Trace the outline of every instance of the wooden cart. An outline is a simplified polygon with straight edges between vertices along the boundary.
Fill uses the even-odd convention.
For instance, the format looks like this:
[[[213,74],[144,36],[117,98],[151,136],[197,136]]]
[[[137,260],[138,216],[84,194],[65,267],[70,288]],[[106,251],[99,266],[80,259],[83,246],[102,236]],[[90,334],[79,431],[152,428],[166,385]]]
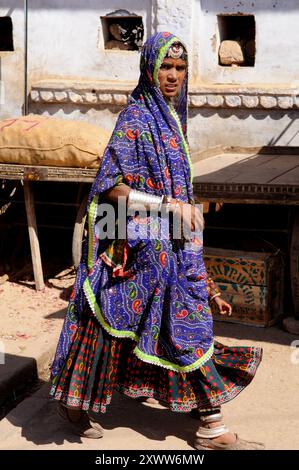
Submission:
[[[203,201],[242,204],[259,204],[286,205],[292,207],[292,216],[293,222],[291,230],[291,239],[289,255],[293,301],[296,314],[299,315],[299,175],[299,147],[291,147],[231,148],[232,147],[222,148],[218,147],[197,155],[193,161],[193,182],[194,192]]]
[[[193,156],[193,174],[194,192],[204,202],[222,202],[252,204],[272,204],[293,206],[294,220],[291,237],[290,258],[292,288],[295,311],[299,313],[299,166],[299,149],[295,147],[229,148],[222,148],[218,147]],[[0,179],[9,179],[23,181],[32,260],[36,289],[43,289],[44,283],[35,212],[33,189],[34,181],[77,182],[92,183],[97,171],[93,169],[33,166],[10,164],[0,164]],[[80,257],[84,215],[86,200],[83,200],[79,209],[74,229],[73,244],[73,257],[76,266]]]
[[[23,182],[25,202],[29,235],[34,277],[36,289],[41,291],[44,287],[44,281],[39,241],[37,228],[33,187],[35,181],[67,182],[92,183],[98,170],[91,169],[59,167],[33,166],[17,164],[4,164],[0,163],[0,179],[18,180]],[[79,208],[75,224],[73,238],[73,258],[76,265],[78,261],[81,251],[81,244],[83,225],[82,221],[84,216],[86,201],[85,197]]]

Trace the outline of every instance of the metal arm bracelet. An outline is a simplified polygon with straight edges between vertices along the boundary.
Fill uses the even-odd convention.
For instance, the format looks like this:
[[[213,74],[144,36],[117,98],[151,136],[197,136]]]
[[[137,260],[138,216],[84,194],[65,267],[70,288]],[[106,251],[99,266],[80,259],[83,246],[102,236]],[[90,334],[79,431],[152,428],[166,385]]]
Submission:
[[[148,210],[151,209],[156,209],[159,211],[161,211],[164,196],[157,196],[140,191],[132,189],[131,189],[128,196],[128,208],[132,207],[133,205],[135,209],[137,207],[136,206],[140,205]]]

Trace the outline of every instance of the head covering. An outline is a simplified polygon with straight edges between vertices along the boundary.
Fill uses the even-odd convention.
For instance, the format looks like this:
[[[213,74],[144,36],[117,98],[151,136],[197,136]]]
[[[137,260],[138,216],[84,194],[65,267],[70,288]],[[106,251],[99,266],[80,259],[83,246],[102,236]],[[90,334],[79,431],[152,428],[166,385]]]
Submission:
[[[133,188],[143,190],[157,195],[162,194],[170,195],[186,202],[193,202],[192,183],[192,167],[187,138],[187,107],[188,69],[179,94],[174,103],[165,100],[159,87],[158,75],[159,69],[169,49],[173,44],[182,43],[179,38],[168,32],[160,32],[149,38],[145,43],[141,52],[140,67],[140,76],[138,84],[132,93],[128,105],[120,114],[110,141],[104,154],[102,163],[89,196],[89,204],[95,195],[103,192],[122,180]]]
[[[145,42],[141,53],[140,68],[141,73],[137,88],[132,92],[132,97],[138,100],[139,95],[148,96],[146,103],[148,107],[151,111],[156,113],[153,104],[154,101],[161,110],[165,121],[170,122],[171,127],[176,128],[177,124],[173,122],[170,116],[172,112],[166,102],[159,88],[158,73],[161,65],[164,59],[169,53],[174,45],[181,44],[185,51],[186,62],[187,60],[187,50],[179,38],[168,32],[156,33]],[[179,117],[185,139],[187,135],[187,104],[188,82],[188,70],[186,70],[186,75],[179,94],[176,99],[175,110]]]
[[[205,281],[205,269],[201,253],[188,251],[180,241],[170,240],[170,233],[165,234],[161,217],[144,217],[142,224],[145,228],[140,237],[110,240],[101,241],[97,227],[99,221],[98,208],[104,192],[122,182],[134,189],[157,195],[165,194],[189,203],[193,203],[191,163],[186,135],[187,97],[188,71],[175,104],[165,100],[159,87],[158,71],[171,46],[181,42],[174,34],[163,32],[154,35],[145,42],[141,55],[139,83],[131,95],[128,106],[120,113],[109,143],[104,153],[102,162],[90,192],[88,203],[88,236],[83,243],[83,253],[62,334],[59,341],[56,357],[52,367],[52,375],[56,374],[69,349],[71,337],[76,330],[80,313],[87,302],[103,327],[113,336],[134,339],[137,344],[134,352],[143,360],[176,371],[191,371],[201,366],[210,358],[213,350],[212,318],[208,303]],[[158,224],[160,237],[148,237],[153,224]],[[125,269],[128,253],[134,270],[134,275]],[[135,222],[133,216],[127,216],[127,223]],[[168,314],[162,311],[167,304]],[[121,276],[121,282],[116,279]]]

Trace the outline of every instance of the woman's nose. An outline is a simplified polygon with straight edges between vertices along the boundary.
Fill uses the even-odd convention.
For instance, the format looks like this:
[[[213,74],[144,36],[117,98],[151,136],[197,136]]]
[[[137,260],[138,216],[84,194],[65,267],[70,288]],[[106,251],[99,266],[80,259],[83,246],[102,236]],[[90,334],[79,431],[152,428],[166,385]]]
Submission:
[[[170,70],[168,75],[168,79],[171,81],[176,81],[177,79],[177,73],[176,68],[175,70],[174,68]]]

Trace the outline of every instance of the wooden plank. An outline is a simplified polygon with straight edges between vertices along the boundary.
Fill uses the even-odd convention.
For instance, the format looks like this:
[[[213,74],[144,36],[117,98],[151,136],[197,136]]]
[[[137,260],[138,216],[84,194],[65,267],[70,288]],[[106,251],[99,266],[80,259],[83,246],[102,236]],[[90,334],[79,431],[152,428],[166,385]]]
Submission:
[[[45,286],[44,282],[42,266],[40,250],[37,228],[36,221],[33,192],[29,182],[25,181],[24,184],[24,193],[26,209],[29,235],[33,268],[36,290],[43,290]]]
[[[299,204],[299,147],[279,147],[251,148],[229,148],[211,149],[198,155],[193,167],[193,183],[194,193],[203,201],[216,202],[220,200],[224,202],[239,203],[286,204]]]
[[[298,166],[277,177],[270,182],[274,185],[278,185],[282,186],[287,185],[294,185],[299,186],[299,158],[298,161]]]
[[[93,182],[97,172],[97,169],[79,168],[55,167],[26,165],[6,164],[0,164],[0,179],[24,180],[33,181],[48,181],[71,182]]]
[[[299,184],[279,185],[241,184],[232,183],[228,184],[218,183],[200,183],[196,177],[193,182],[193,187],[194,193],[200,200],[205,201],[215,202],[219,201],[235,203],[244,203],[283,204],[299,205]]]
[[[299,155],[252,155],[248,154],[242,155],[222,154],[199,162],[193,165],[193,174],[197,182],[224,183],[230,183],[247,184],[251,183],[260,184],[267,184],[275,179],[299,166]]]
[[[216,177],[215,173],[226,168],[231,165],[233,165],[249,157],[247,156],[249,155],[221,154],[214,157],[208,158],[207,160],[203,160],[193,164],[193,177],[198,177],[200,181],[211,181],[211,175],[213,172],[213,177]]]
[[[261,252],[251,251],[251,252],[243,250],[236,250],[223,248],[209,247],[205,247],[204,251],[205,255],[210,256],[224,257],[228,255],[229,255],[234,258],[243,258],[264,261],[271,257],[273,257],[273,253],[269,252]]]
[[[245,164],[242,163],[239,167],[240,173],[231,177],[231,182],[251,183],[260,184],[269,184],[298,165],[298,156],[273,156],[259,155],[254,163],[252,159]]]

